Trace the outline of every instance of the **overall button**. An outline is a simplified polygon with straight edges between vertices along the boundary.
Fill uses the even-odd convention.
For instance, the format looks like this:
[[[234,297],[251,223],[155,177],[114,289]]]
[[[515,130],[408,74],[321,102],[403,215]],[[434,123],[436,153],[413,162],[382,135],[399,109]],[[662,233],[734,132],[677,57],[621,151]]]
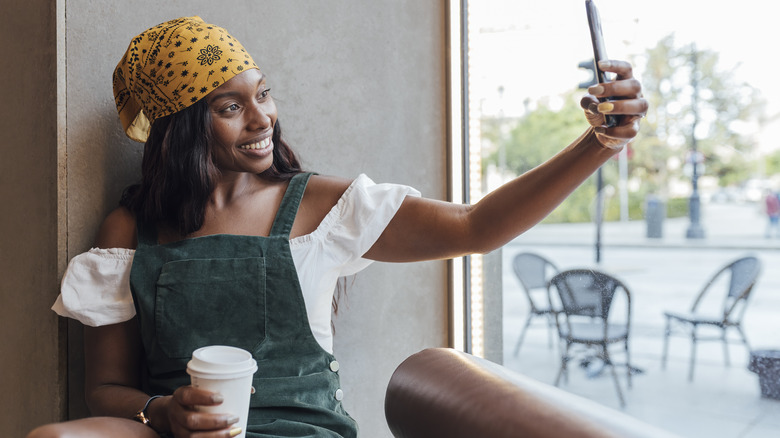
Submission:
[[[341,401],[342,400],[344,395],[342,389],[337,389],[335,393],[335,399],[339,401]]]
[[[335,361],[330,362],[329,366],[331,370],[331,371],[336,372],[339,370],[340,366],[338,361],[334,360]]]

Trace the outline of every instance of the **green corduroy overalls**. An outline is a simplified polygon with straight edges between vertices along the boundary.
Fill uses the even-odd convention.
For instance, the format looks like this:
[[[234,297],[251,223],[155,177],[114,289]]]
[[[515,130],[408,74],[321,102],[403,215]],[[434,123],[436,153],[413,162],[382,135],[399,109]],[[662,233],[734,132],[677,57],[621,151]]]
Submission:
[[[322,349],[311,332],[304,301],[289,244],[289,235],[310,174],[298,174],[290,182],[268,237],[229,235],[213,235],[187,239],[166,244],[158,244],[156,228],[139,223],[137,248],[133,261],[130,283],[140,325],[145,357],[143,389],[150,394],[172,394],[177,387],[190,384],[185,367],[195,349],[208,345],[230,345],[250,351],[257,362],[258,369],[253,379],[254,393],[251,397],[246,437],[357,437],[357,425],[342,406],[338,363],[333,355]]]

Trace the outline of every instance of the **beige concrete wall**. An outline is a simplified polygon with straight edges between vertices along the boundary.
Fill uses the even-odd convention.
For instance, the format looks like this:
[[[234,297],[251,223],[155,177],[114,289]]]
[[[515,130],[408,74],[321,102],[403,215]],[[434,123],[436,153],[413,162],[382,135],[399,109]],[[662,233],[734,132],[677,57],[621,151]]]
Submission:
[[[23,436],[30,426],[38,421],[53,421],[58,419],[65,405],[65,367],[58,359],[64,356],[64,337],[60,337],[60,322],[48,309],[57,293],[58,281],[58,164],[56,12],[54,2],[47,0],[32,0],[25,2],[1,2],[0,51],[3,55],[0,75],[0,211],[0,341],[0,436],[15,437]]]
[[[416,186],[425,196],[442,199],[446,197],[445,11],[443,2],[408,0],[310,2],[305,0],[241,1],[113,1],[59,0],[63,17],[60,39],[67,66],[66,81],[56,87],[54,6],[43,0],[18,2],[23,21],[3,20],[19,27],[28,22],[36,31],[30,54],[15,45],[16,39],[3,38],[4,53],[17,53],[27,66],[43,60],[45,69],[29,69],[22,88],[12,72],[2,68],[2,94],[10,93],[14,105],[2,105],[4,128],[0,193],[4,206],[16,200],[22,208],[0,215],[8,232],[2,239],[2,357],[1,370],[13,370],[22,378],[1,380],[21,402],[3,402],[3,416],[25,415],[17,424],[29,426],[65,415],[63,364],[70,363],[68,412],[73,416],[83,415],[79,325],[60,326],[48,308],[55,297],[59,270],[63,261],[89,248],[102,217],[115,206],[122,188],[137,179],[142,147],[124,138],[113,105],[110,75],[132,36],[154,24],[183,15],[201,15],[206,21],[225,26],[245,45],[268,76],[287,135],[308,169],[352,178],[362,171],[379,182],[390,181]],[[447,345],[446,265],[443,261],[404,265],[376,264],[358,275],[350,285],[336,324],[336,353],[341,362],[346,407],[360,424],[365,437],[389,436],[383,416],[383,392],[393,370],[406,356],[425,347]],[[61,138],[67,149],[63,180],[57,181],[57,117],[50,104],[59,89],[66,105],[67,125]],[[1,418],[0,436],[19,436],[6,420]],[[69,354],[59,351],[58,334],[68,332]],[[57,233],[57,213],[66,214],[67,228]],[[57,208],[57,189],[66,190],[66,203]],[[42,364],[35,369],[25,369],[26,360],[34,357]],[[65,236],[68,252],[56,252]],[[27,380],[32,377],[44,381],[29,387]],[[4,27],[3,35],[16,29]]]

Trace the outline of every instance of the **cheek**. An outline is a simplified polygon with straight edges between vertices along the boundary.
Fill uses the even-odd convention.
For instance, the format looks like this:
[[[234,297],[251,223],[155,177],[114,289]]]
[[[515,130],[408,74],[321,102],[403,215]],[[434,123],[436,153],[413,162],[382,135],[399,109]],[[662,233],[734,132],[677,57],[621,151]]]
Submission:
[[[274,101],[272,100],[273,99],[269,100],[268,105],[264,110],[270,119],[272,120],[273,124],[275,124],[277,119],[278,114],[277,112],[277,108]]]
[[[214,164],[219,168],[223,167],[228,166],[235,161],[236,155],[236,151],[231,147],[226,145],[218,140],[217,139],[211,148],[211,157]]]
[[[232,123],[221,121],[222,122],[217,122],[212,125],[212,133],[214,137],[214,141],[219,145],[229,145],[235,140],[236,136],[235,128]]]

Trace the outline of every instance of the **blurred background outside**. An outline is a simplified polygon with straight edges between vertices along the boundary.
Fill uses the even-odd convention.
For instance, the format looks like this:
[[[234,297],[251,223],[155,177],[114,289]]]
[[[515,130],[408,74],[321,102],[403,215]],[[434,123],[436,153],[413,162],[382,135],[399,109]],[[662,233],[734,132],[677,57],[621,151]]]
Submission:
[[[697,380],[687,381],[690,338],[672,338],[668,369],[660,369],[665,309],[686,309],[711,275],[728,262],[747,253],[759,256],[764,267],[745,313],[744,327],[752,349],[780,349],[780,271],[780,233],[770,225],[766,201],[780,190],[780,85],[777,58],[764,47],[769,41],[780,41],[780,31],[770,4],[758,0],[697,2],[684,0],[629,1],[598,0],[609,58],[631,61],[651,107],[635,141],[602,168],[600,187],[595,174],[542,223],[495,254],[471,258],[471,331],[473,352],[552,384],[560,362],[557,344],[549,345],[547,328],[542,318],[530,326],[520,354],[513,353],[529,307],[510,264],[518,252],[536,252],[552,260],[561,269],[589,267],[606,271],[624,281],[632,292],[632,360],[643,371],[635,377],[635,387],[627,392],[626,412],[686,436],[737,437],[780,436],[780,402],[761,396],[756,375],[747,370],[749,351],[737,343],[730,348],[731,366],[725,367],[722,348],[718,343],[701,343],[697,358]],[[488,191],[548,159],[587,128],[578,103],[591,77],[585,66],[593,60],[583,0],[530,1],[472,0],[468,2],[468,69],[470,193],[472,204]],[[588,379],[573,366],[567,389],[617,408],[611,379]],[[490,305],[489,290],[500,290],[501,305]],[[711,404],[696,413],[698,403]]]

